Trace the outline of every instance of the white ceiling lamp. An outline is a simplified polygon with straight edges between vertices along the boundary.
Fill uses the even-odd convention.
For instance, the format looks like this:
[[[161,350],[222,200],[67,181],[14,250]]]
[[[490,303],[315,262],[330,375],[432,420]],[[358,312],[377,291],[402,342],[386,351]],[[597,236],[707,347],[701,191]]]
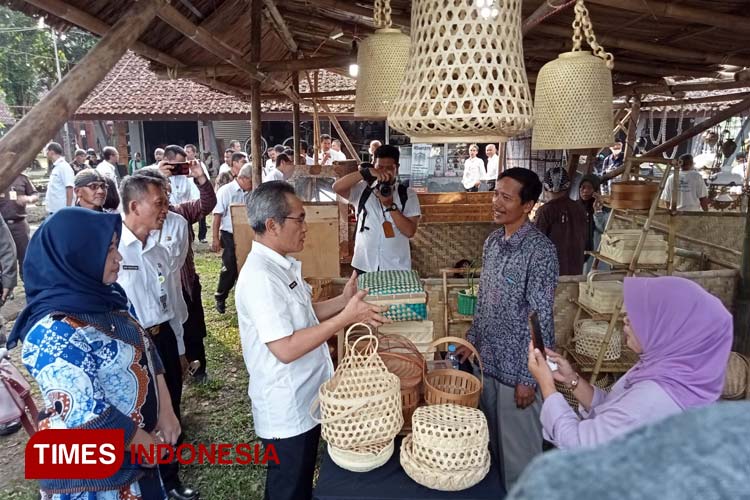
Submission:
[[[493,142],[517,135],[531,127],[533,107],[524,64],[521,25],[521,0],[484,1],[480,7],[477,0],[415,0],[412,5],[412,47],[403,85],[387,119],[392,127],[411,137],[412,142],[436,143],[445,142]],[[485,8],[489,9],[490,19],[484,19],[481,12]],[[491,15],[493,7],[499,11],[494,19]]]
[[[537,75],[535,99],[536,116],[532,136],[532,150],[546,149],[551,150],[599,148],[613,143],[613,113],[612,109],[613,95],[611,71],[614,65],[614,58],[597,43],[589,15],[583,0],[577,0],[575,7],[575,19],[573,23],[573,51],[563,53],[543,66]],[[591,47],[593,53],[580,49],[584,38]]]
[[[358,118],[375,119],[385,119],[399,91],[409,57],[410,37],[404,34],[398,29],[392,28],[390,0],[375,0],[373,17],[377,31],[359,44],[357,57],[358,77],[356,91],[354,116]]]
[[[336,40],[344,36],[344,31],[340,28],[336,28],[329,34],[329,38],[333,40]]]
[[[351,77],[356,78],[358,78],[357,77],[359,73],[359,65],[355,63],[353,63],[349,65],[349,73]]]

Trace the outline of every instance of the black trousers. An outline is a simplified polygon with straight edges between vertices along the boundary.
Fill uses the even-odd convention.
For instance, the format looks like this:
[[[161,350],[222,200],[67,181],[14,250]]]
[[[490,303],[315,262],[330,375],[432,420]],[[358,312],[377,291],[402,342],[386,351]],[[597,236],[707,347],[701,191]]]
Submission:
[[[164,378],[170,394],[170,398],[175,415],[181,420],[180,404],[182,391],[182,372],[175,334],[168,322],[160,324],[160,333],[152,337],[154,343],[165,369]],[[179,463],[175,461],[169,464],[159,464],[159,471],[166,490],[169,491],[179,486]],[[181,435],[177,444],[183,442],[183,436]]]
[[[198,239],[201,241],[206,239],[208,226],[207,225],[206,218],[205,216],[199,219],[199,224]]]
[[[205,374],[206,370],[206,355],[204,343],[204,339],[207,335],[204,312],[201,295],[202,287],[198,276],[196,274],[192,289],[192,298],[183,290],[184,299],[187,305],[188,313],[188,318],[183,326],[184,330],[185,354],[188,361],[190,362],[198,360],[201,364],[195,375]]]
[[[23,281],[23,264],[30,237],[30,228],[26,220],[27,219],[17,219],[6,223],[9,229],[16,247],[19,275]]]
[[[238,275],[233,234],[226,231],[221,231],[220,236],[223,248],[222,257],[222,266],[215,295],[216,300],[225,301],[237,279]]]
[[[264,500],[309,500],[312,496],[312,486],[320,435],[320,426],[317,426],[309,431],[294,437],[282,439],[261,439],[265,448],[273,444],[279,460],[279,465],[269,460],[267,471]]]

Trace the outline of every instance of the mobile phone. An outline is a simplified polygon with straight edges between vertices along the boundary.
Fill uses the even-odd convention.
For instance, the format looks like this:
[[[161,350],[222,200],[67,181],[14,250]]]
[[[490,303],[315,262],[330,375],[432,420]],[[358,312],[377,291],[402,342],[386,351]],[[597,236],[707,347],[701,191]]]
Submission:
[[[190,171],[190,162],[176,162],[172,163],[167,164],[172,172],[172,175],[188,175]]]
[[[529,325],[533,347],[541,352],[546,357],[545,349],[543,340],[541,332],[541,328],[538,316],[536,311],[532,311],[529,317]]]

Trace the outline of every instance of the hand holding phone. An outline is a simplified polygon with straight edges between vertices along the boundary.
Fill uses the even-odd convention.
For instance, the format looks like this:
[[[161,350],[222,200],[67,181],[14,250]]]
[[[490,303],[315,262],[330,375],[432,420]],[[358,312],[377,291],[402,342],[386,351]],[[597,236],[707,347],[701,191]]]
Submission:
[[[536,311],[532,311],[529,317],[529,325],[533,347],[541,352],[547,362],[548,365],[552,371],[556,371],[558,368],[557,364],[547,358],[545,350],[540,322]]]
[[[173,175],[188,175],[190,171],[190,162],[168,162],[167,165]]]

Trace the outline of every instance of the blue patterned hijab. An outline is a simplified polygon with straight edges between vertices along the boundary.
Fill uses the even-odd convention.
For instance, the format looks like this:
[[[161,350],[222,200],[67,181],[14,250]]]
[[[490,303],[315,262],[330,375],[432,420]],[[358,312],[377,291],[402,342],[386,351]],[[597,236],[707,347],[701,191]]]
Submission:
[[[31,327],[44,317],[53,312],[67,313],[73,316],[100,319],[97,323],[106,324],[115,323],[112,313],[127,310],[128,300],[124,291],[118,284],[105,285],[102,280],[107,255],[114,233],[119,238],[123,228],[120,214],[108,214],[77,207],[71,207],[60,210],[46,220],[36,232],[29,243],[24,263],[24,282],[27,306],[18,316],[6,346],[11,348],[24,339]]]

